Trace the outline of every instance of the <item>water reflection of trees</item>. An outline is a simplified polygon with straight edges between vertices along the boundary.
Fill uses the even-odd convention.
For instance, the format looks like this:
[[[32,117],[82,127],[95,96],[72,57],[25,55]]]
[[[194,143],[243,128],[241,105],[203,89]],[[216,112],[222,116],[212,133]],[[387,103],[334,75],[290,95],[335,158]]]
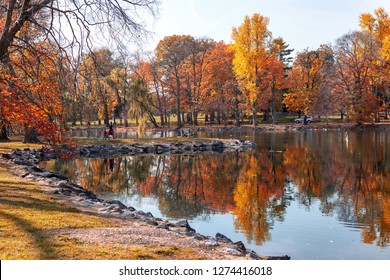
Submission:
[[[179,155],[170,157],[170,163],[169,167],[164,174],[164,182],[159,189],[158,195],[160,211],[166,216],[178,218],[191,218],[201,214],[208,214],[216,212],[227,212],[233,209],[234,205],[232,193],[237,179],[239,166],[242,159],[238,153],[224,154],[209,155],[204,154],[195,156],[189,155]]]
[[[321,204],[320,209],[325,215],[336,215],[341,222],[350,226],[362,227],[362,240],[366,243],[375,243],[379,246],[385,246],[389,244],[390,217],[389,208],[390,194],[389,165],[390,161],[388,133],[346,133],[333,133],[313,135],[312,141],[310,146],[297,145],[288,147],[284,155],[288,175],[298,188],[297,198],[299,202],[309,208],[313,205],[313,201],[319,200]]]
[[[270,239],[270,230],[276,221],[283,221],[291,200],[295,200],[306,207],[307,211],[319,203],[320,210],[324,215],[335,216],[346,226],[361,228],[363,242],[384,246],[389,245],[390,232],[390,154],[389,133],[309,132],[295,134],[263,134],[257,137],[258,149],[242,153],[205,154],[191,155],[171,155],[128,157],[111,159],[78,159],[65,163],[55,162],[47,169],[53,169],[66,174],[78,174],[79,182],[84,186],[96,192],[112,192],[130,195],[152,196],[156,199],[160,210],[167,217],[188,219],[217,212],[224,213],[230,212],[234,215],[236,228],[244,232],[249,242],[261,244]]]

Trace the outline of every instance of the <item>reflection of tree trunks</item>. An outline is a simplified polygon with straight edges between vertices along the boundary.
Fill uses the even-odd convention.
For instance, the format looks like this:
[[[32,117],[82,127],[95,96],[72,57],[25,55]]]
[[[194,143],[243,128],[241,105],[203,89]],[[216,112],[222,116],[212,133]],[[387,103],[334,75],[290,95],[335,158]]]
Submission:
[[[188,185],[188,193],[191,189],[191,185],[192,180],[193,176],[192,178],[193,171],[192,173],[193,166],[193,162],[190,157],[189,159],[188,166],[188,179],[187,177]],[[195,190],[193,195],[196,201],[196,186],[194,186],[194,188]],[[182,190],[185,192],[186,192],[186,190]]]
[[[177,158],[177,170],[178,178],[176,188],[176,201],[180,200],[179,199],[179,193],[181,181],[181,160],[182,156],[180,154]]]
[[[125,180],[125,184],[127,185],[125,185],[127,193],[128,194],[129,194],[130,178],[132,176],[129,176],[129,172],[127,172],[128,168],[128,160],[125,156],[124,160],[123,169],[125,172],[122,173],[124,173],[126,177]]]
[[[201,199],[204,201],[206,201],[205,193],[204,188],[204,183],[202,174],[201,169],[202,171],[201,167],[202,169],[202,164],[200,159],[198,159],[197,162],[199,164],[197,164],[199,172],[196,173],[199,173],[200,181],[201,195]]]
[[[107,163],[104,159],[103,162],[102,162],[98,178],[98,184],[99,188],[101,187],[102,179],[104,173],[104,169],[106,166]]]
[[[198,179],[199,175],[201,178],[201,172],[198,166],[197,162],[199,162],[199,160],[194,158],[190,158],[191,162],[193,162],[194,170],[195,174],[194,175],[195,179],[194,186],[194,199],[195,205],[198,205],[198,198],[197,194],[198,190]],[[193,168],[189,169],[192,170],[192,169]]]
[[[152,192],[156,192],[158,188],[158,184],[159,180],[163,173],[162,170],[160,172],[160,167],[162,159],[162,157],[160,156],[158,156],[157,164],[156,168],[156,172],[154,178],[154,182]]]
[[[118,158],[118,159],[116,171],[115,173],[118,175],[121,168],[119,167],[121,167],[121,163],[123,158],[122,157]],[[116,177],[118,177],[117,175]]]

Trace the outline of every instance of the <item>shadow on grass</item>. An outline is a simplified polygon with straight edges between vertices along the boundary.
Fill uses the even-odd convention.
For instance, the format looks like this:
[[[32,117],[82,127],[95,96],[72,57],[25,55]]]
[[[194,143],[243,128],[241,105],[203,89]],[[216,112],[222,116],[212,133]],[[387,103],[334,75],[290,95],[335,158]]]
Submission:
[[[32,224],[25,220],[19,217],[4,212],[0,210],[0,217],[7,219],[11,221],[16,224],[18,228],[20,228],[24,232],[30,235],[36,246],[39,251],[39,259],[44,259],[48,260],[57,258],[57,253],[55,249],[54,243],[52,242],[50,237],[43,234],[42,230],[35,228]]]
[[[75,213],[80,212],[76,209],[72,208],[57,203],[34,197],[36,195],[45,195],[40,190],[27,188],[18,187],[12,186],[16,183],[10,181],[0,180],[0,186],[2,183],[2,191],[0,194],[0,204],[5,205],[12,207],[24,207],[30,209],[34,209],[42,211],[47,211],[68,212]]]
[[[18,248],[23,250],[24,246],[32,246],[33,248],[26,248],[24,256],[28,259],[35,258],[42,259],[58,259],[58,254],[56,248],[56,244],[50,235],[45,233],[45,227],[41,227],[39,223],[51,223],[51,219],[58,219],[63,219],[60,217],[66,217],[70,214],[79,213],[77,209],[66,206],[50,200],[50,196],[48,196],[43,192],[30,186],[29,183],[3,179],[0,182],[0,220],[7,221],[13,225],[10,229],[6,227],[2,229],[2,234],[14,236],[11,244],[19,244]],[[7,239],[5,239],[5,248],[9,251],[8,255],[12,257],[14,248],[7,244]],[[26,235],[32,237],[27,240],[32,240],[32,244],[24,239]],[[39,215],[39,219],[35,221],[34,215]],[[59,217],[55,213],[62,213]],[[22,185],[26,186],[23,189]],[[49,214],[47,213],[53,213],[54,215]],[[57,223],[62,221],[58,220]]]

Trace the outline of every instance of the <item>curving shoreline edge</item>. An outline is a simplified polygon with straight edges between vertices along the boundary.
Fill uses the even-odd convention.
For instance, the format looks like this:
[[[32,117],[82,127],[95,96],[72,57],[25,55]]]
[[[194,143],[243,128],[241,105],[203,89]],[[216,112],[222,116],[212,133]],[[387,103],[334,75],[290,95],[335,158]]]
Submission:
[[[73,182],[68,178],[61,174],[44,170],[38,166],[40,161],[48,160],[61,157],[62,149],[28,149],[20,150],[16,149],[9,154],[3,154],[1,159],[3,163],[7,164],[15,175],[37,183],[50,189],[51,194],[65,197],[69,200],[95,208],[99,213],[113,217],[140,221],[157,228],[175,232],[177,235],[190,237],[199,242],[210,247],[223,247],[223,251],[227,254],[254,260],[288,260],[291,256],[263,256],[250,249],[246,248],[242,241],[234,242],[223,234],[218,232],[214,237],[206,236],[196,232],[190,225],[187,220],[181,220],[174,222],[155,217],[150,212],[146,213],[141,210],[136,210],[133,206],[128,206],[117,200],[104,200],[92,192]],[[110,157],[127,155],[154,154],[162,153],[173,154],[208,152],[244,151],[255,146],[248,141],[234,140],[216,140],[204,141],[196,140],[191,142],[166,144],[156,143],[145,144],[117,145],[94,145],[78,147],[74,152],[82,157]]]

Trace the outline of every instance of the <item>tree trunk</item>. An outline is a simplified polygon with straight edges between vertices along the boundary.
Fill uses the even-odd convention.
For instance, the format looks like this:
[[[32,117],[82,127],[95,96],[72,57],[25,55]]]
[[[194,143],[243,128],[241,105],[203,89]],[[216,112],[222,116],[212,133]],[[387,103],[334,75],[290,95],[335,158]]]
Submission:
[[[252,111],[253,117],[252,115],[253,122],[253,126],[256,126],[257,124],[257,112],[255,104],[253,104],[252,107]]]
[[[273,85],[272,90],[272,99],[270,103],[270,108],[272,120],[272,124],[275,124],[276,123],[275,118],[275,89]]]
[[[219,107],[219,103],[218,105],[217,114],[217,124],[220,125],[221,123],[221,111]]]
[[[193,114],[193,122],[194,126],[198,126],[198,112],[194,111]]]
[[[213,124],[215,120],[215,113],[213,110],[210,114],[210,123]]]
[[[125,127],[129,127],[128,114],[129,113],[125,110],[123,113],[123,115],[124,123]]]
[[[1,122],[0,133],[0,142],[3,141],[8,141],[9,139],[7,133],[7,127],[5,123]]]
[[[177,92],[176,97],[177,121],[177,127],[180,128],[183,126],[181,120],[181,110],[180,105],[181,107],[180,96],[180,79],[178,75],[176,77],[176,82]]]
[[[153,124],[154,128],[159,128],[159,124],[158,126],[157,122],[152,113],[150,113],[149,116],[149,121]]]
[[[224,125],[225,126],[227,126],[227,116],[225,112],[222,112],[222,117]]]
[[[23,143],[41,143],[41,142],[38,137],[38,132],[36,128],[34,127],[30,128],[26,127],[25,130]]]
[[[108,105],[106,104],[104,104],[104,115],[105,119],[104,120],[104,124],[107,125],[109,124],[109,118]]]
[[[237,88],[235,91],[234,111],[235,117],[235,123],[236,127],[240,127],[239,109],[239,103],[238,96],[239,92]]]
[[[185,124],[185,114],[186,113],[182,112],[181,121],[182,126],[181,127]]]
[[[193,113],[189,112],[187,114],[187,122],[188,124],[192,124],[193,123],[192,114]]]

